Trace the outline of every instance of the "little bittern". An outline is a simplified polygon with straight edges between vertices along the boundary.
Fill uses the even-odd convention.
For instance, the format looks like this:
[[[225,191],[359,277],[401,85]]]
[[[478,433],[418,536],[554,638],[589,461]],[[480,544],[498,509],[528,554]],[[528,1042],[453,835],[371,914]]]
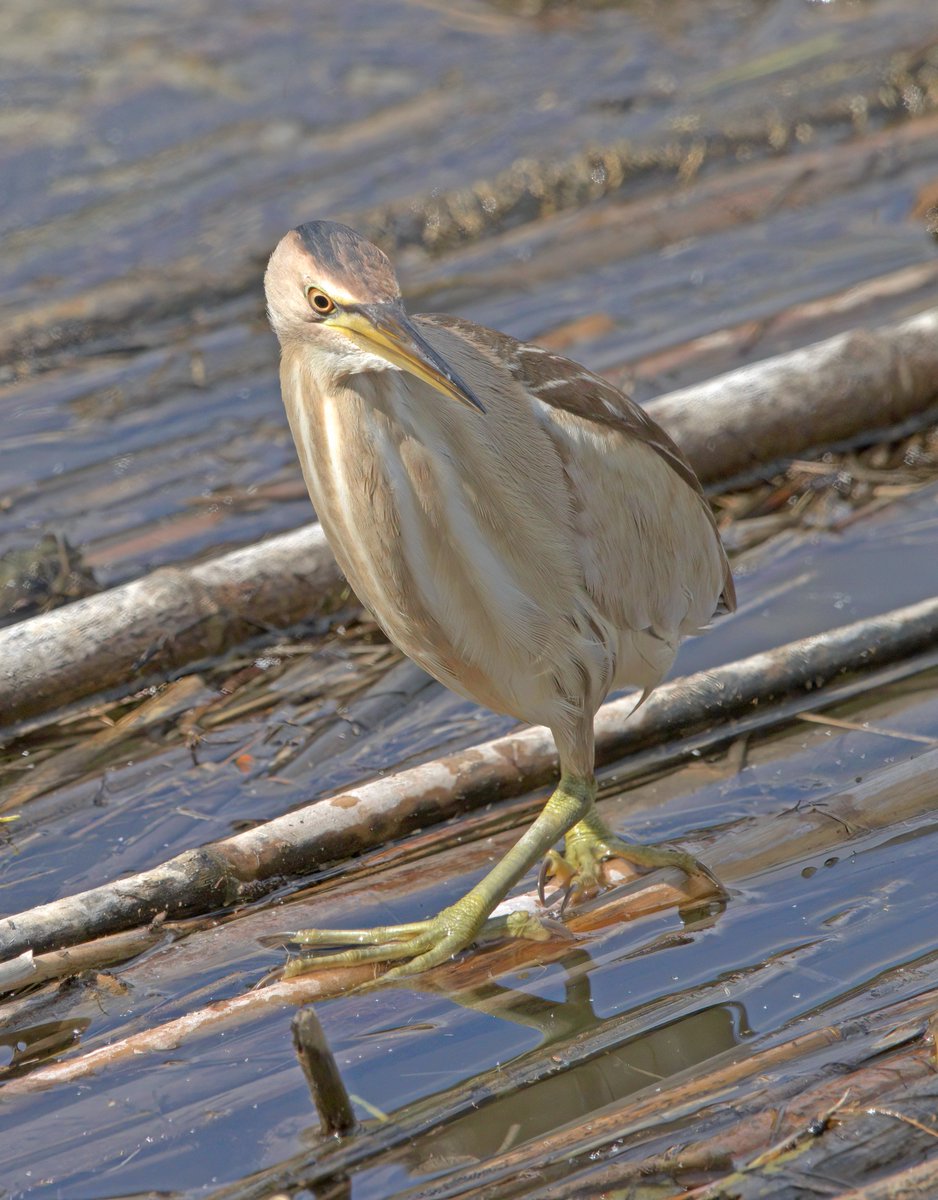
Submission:
[[[393,268],[385,254],[346,226],[317,220],[287,233],[270,258],[265,281],[269,317],[281,345],[281,391],[310,496],[337,560],[355,591],[393,642],[440,682],[481,705],[551,729],[559,753],[561,781],[539,816],[502,860],[465,896],[430,920],[366,930],[310,930],[294,936],[303,944],[355,946],[316,963],[395,962],[392,975],[410,974],[446,960],[475,940],[492,911],[524,873],[546,854],[577,890],[596,890],[600,862],[614,855],[643,866],[676,864],[689,873],[706,872],[691,856],[670,848],[629,844],[611,833],[594,812],[594,713],[610,691],[632,683],[648,694],[669,670],[681,639],[736,605],[732,578],[713,518],[692,468],[671,438],[616,387],[571,360],[446,314],[407,316]],[[565,837],[563,858],[551,847]]]

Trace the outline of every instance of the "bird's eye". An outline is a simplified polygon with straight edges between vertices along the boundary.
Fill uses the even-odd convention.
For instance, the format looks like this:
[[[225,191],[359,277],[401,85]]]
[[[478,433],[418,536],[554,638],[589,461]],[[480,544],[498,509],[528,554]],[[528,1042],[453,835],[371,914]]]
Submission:
[[[307,299],[309,304],[313,311],[320,315],[327,315],[334,311],[336,306],[331,298],[319,288],[313,286],[307,289]]]

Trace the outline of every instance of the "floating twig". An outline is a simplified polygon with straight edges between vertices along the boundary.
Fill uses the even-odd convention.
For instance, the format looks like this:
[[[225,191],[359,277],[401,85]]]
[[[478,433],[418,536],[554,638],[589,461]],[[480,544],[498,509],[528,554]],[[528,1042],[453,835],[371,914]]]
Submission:
[[[344,1137],[353,1132],[357,1125],[351,1101],[317,1015],[312,1007],[307,1006],[295,1015],[291,1023],[294,1046],[320,1118],[320,1128],[324,1136]]]

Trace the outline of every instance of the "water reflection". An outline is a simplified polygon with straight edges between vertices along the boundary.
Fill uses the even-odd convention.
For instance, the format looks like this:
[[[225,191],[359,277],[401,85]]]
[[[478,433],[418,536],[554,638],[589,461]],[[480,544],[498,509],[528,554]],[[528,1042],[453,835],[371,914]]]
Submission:
[[[558,1073],[492,1102],[418,1142],[407,1161],[416,1174],[428,1174],[460,1163],[481,1162],[522,1143],[540,1137],[589,1115],[598,1116],[603,1109],[660,1080],[672,1080],[675,1075],[741,1043],[750,1033],[745,1008],[740,1004],[728,1003],[711,1006],[646,1032],[564,1069],[566,1055],[557,1055]],[[533,1021],[556,1036],[562,1028],[568,1031],[601,1024],[590,1008],[589,977],[584,975],[572,981],[565,1000],[555,1005],[543,1000],[532,1007],[530,996],[515,992],[512,1020],[523,1006],[525,1021]]]
[[[9,1079],[25,1073],[33,1067],[44,1061],[53,1059],[75,1047],[91,1023],[90,1017],[77,1019],[52,1021],[17,1029],[0,1031],[0,1078]]]

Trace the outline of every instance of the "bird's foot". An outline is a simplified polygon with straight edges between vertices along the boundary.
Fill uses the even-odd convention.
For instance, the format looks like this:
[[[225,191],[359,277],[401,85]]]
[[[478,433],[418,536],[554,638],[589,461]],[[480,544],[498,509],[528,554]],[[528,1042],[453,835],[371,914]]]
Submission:
[[[477,941],[508,937],[516,937],[539,941],[550,939],[554,931],[528,911],[515,911],[499,917],[488,917],[465,897],[430,920],[359,930],[304,930],[289,934],[289,940],[304,946],[325,947],[346,945],[352,948],[337,953],[301,955],[288,963],[284,971],[284,977],[296,976],[316,969],[358,965],[363,963],[396,964],[382,975],[383,979],[403,978],[444,963]]]
[[[596,785],[592,777],[565,772],[542,812],[521,837],[468,893],[429,921],[359,930],[308,930],[292,935],[289,939],[308,946],[350,946],[340,953],[302,957],[287,965],[286,974],[296,975],[315,968],[350,966],[366,963],[393,964],[382,979],[403,978],[444,963],[481,937],[518,936],[543,940],[553,932],[531,915],[519,911],[493,919],[491,914],[523,876],[560,837],[569,831],[590,814]]]
[[[631,843],[610,832],[594,817],[580,823],[566,835],[563,855],[551,849],[543,860],[538,880],[538,892],[542,903],[548,907],[560,900],[560,914],[572,902],[593,897],[615,881],[609,878],[619,869],[620,878],[629,878],[622,868],[627,865],[638,869],[632,875],[662,867],[678,867],[692,883],[723,896],[724,888],[706,866],[687,852],[660,845]],[[548,880],[558,884],[558,891],[549,897],[546,893]]]

